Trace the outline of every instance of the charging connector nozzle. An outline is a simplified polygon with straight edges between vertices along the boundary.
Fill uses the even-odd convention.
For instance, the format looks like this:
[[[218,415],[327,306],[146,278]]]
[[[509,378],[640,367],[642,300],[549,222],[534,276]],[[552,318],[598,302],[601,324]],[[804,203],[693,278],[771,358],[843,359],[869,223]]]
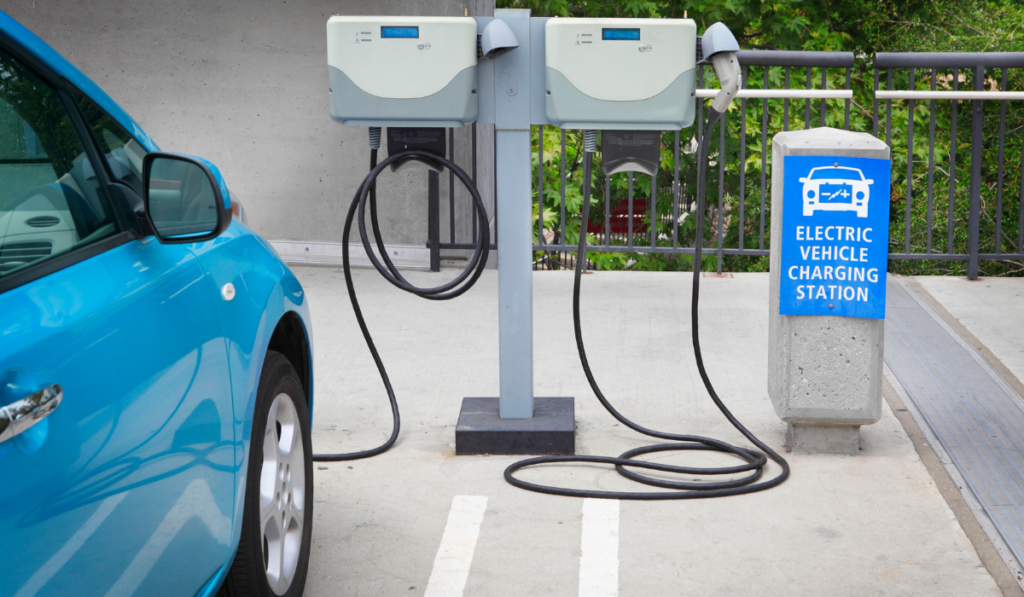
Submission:
[[[721,91],[712,103],[711,108],[720,114],[724,114],[729,105],[736,96],[741,84],[741,70],[736,54],[739,50],[739,45],[735,37],[725,24],[718,22],[710,26],[699,40],[697,53],[699,62],[706,63],[710,62],[715,70],[716,76],[720,83]]]
[[[721,90],[712,102],[711,108],[720,113],[724,113],[737,94],[742,82],[741,70],[735,52],[721,52],[710,58],[721,87]]]

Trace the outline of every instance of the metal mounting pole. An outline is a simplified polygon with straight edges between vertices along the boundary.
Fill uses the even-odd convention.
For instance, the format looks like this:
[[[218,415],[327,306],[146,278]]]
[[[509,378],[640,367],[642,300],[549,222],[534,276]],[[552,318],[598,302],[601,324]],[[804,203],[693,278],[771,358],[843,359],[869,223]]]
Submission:
[[[544,124],[544,19],[530,19],[530,10],[502,9],[495,11],[494,20],[502,20],[516,36],[518,46],[492,58],[486,58],[479,68],[480,122],[495,122],[496,234],[497,238],[500,378],[499,398],[464,398],[456,430],[456,454],[573,454],[575,450],[574,427],[574,402],[572,397],[533,397],[532,285],[533,249],[531,138],[531,124]],[[478,23],[485,28],[488,20],[478,17]]]
[[[530,418],[534,415],[533,385],[532,304],[532,233],[530,109],[530,28],[529,11],[513,10],[498,13],[514,32],[520,43],[519,47],[495,58],[495,112],[497,211],[500,378],[500,418]]]

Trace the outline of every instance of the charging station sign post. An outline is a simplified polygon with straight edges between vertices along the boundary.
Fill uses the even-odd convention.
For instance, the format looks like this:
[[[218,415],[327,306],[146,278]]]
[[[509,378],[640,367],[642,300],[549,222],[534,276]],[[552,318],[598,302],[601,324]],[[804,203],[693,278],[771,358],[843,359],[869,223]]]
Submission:
[[[840,156],[807,156],[785,155],[784,171],[779,315],[828,315],[880,319],[884,319],[890,199],[891,160]]]
[[[775,134],[772,143],[772,185],[768,381],[769,396],[777,415],[788,424],[786,447],[797,452],[860,453],[859,427],[879,421],[881,410],[891,171],[890,146],[870,134],[823,127]]]

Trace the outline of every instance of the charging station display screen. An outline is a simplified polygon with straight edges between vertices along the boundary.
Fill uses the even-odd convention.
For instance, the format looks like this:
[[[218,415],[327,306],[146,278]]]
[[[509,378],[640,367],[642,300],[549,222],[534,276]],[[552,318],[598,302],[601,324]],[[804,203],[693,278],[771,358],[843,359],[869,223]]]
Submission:
[[[602,40],[619,40],[640,41],[640,29],[620,29],[604,28],[602,31]]]
[[[419,37],[419,29],[417,26],[407,27],[393,27],[383,26],[381,29],[381,37],[387,39],[387,38],[400,39],[415,39]]]

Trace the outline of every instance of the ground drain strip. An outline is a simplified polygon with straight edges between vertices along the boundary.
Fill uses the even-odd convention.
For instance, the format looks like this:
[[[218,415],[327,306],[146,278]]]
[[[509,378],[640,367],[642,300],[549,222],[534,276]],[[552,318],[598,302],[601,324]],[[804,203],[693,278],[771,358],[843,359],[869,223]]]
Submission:
[[[1024,562],[1024,402],[974,347],[953,330],[915,293],[890,276],[887,286],[885,361],[955,466],[1018,562]]]

